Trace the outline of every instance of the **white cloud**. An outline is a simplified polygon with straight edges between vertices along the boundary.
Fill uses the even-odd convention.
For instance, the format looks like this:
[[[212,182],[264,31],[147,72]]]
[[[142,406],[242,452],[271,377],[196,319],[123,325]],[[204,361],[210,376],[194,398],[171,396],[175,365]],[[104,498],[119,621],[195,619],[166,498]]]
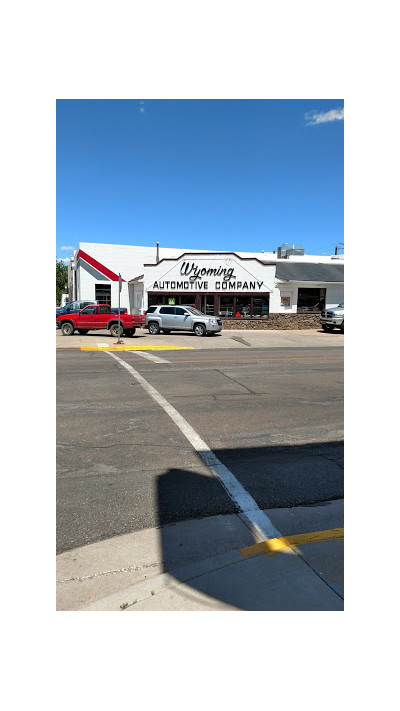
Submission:
[[[70,259],[71,258],[56,258],[56,261],[60,262],[61,261],[65,263],[69,263]]]
[[[63,246],[59,249],[66,251],[73,251],[74,249],[74,247],[68,246]]]
[[[307,122],[306,125],[315,125],[328,122],[339,121],[344,119],[344,107],[339,108],[330,110],[326,112],[310,112],[305,114],[305,118]]]

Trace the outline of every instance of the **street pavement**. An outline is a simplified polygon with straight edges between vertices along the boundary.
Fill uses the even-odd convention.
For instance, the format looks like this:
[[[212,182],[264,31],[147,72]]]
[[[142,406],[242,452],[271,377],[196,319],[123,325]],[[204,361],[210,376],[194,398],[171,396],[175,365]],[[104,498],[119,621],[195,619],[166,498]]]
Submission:
[[[173,610],[255,609],[343,609],[342,553],[343,493],[342,335],[301,332],[230,332],[220,337],[191,339],[195,350],[119,351],[86,351],[62,345],[75,340],[57,334],[58,360],[58,508],[57,609]],[[140,378],[164,398],[202,439],[254,501],[278,533],[268,539],[281,539],[279,553],[257,549],[263,538],[231,495],[174,422],[144,388]],[[176,336],[151,338],[146,332],[142,337],[122,340],[137,343],[178,344]],[[286,537],[302,534],[301,546]],[[90,347],[108,340],[97,336]],[[179,337],[186,347],[189,340],[186,334]],[[89,335],[78,339],[87,343]]]

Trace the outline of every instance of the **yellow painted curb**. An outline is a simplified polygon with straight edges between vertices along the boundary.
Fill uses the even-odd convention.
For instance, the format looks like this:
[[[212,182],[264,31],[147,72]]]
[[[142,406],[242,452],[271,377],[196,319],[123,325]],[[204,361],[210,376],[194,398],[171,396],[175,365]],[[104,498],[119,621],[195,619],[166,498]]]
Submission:
[[[79,350],[90,351],[121,351],[128,350],[126,351],[139,350],[174,350],[191,349],[195,349],[194,347],[164,346],[120,346],[116,345],[114,346],[96,346],[98,347],[90,346],[81,346]]]
[[[304,545],[309,543],[334,539],[340,539],[344,538],[344,528],[335,528],[316,532],[298,534],[290,536],[272,539],[240,549],[240,552],[243,557],[247,557],[260,554],[265,554],[270,556],[293,547],[295,545]]]

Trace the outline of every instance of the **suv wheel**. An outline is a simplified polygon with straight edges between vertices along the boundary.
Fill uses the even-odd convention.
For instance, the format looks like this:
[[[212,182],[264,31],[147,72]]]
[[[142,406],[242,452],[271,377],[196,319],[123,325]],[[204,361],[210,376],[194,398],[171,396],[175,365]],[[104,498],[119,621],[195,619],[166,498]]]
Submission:
[[[205,336],[206,334],[206,327],[202,324],[196,324],[194,327],[194,332],[196,336]]]
[[[149,334],[153,335],[157,335],[159,333],[160,329],[160,327],[158,323],[156,322],[150,322],[148,326]]]

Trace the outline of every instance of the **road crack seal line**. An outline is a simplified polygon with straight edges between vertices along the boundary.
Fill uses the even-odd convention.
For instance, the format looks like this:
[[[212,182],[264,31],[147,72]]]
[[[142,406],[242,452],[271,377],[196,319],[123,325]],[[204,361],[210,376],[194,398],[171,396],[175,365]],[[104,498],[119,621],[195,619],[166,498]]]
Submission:
[[[246,346],[251,348],[253,346],[248,342],[243,339],[244,338],[238,337],[230,337],[232,341],[233,340],[236,341]]]
[[[137,443],[129,443],[121,442],[116,444],[108,445],[104,445],[100,446],[81,444],[72,444],[56,443],[56,446],[63,447],[75,447],[83,448],[87,450],[103,449],[107,449],[111,448],[124,446],[125,447],[144,447],[143,442]],[[156,448],[161,449],[171,449],[175,450],[179,445],[179,449],[184,452],[192,452],[192,448],[183,446],[179,443],[173,443],[169,444],[152,444],[152,449]],[[79,472],[79,469],[75,470]]]
[[[59,584],[66,584],[66,583],[93,579],[104,576],[130,572],[135,572],[151,568],[159,567],[165,564],[165,560],[160,562],[154,562],[149,564],[145,564],[141,566],[130,566],[118,569],[114,569],[109,571],[103,571],[89,575],[76,577],[66,578],[56,582]]]
[[[251,390],[246,386],[239,382],[234,378],[220,370],[216,368],[215,371],[219,373],[223,376],[227,378],[232,382],[239,386],[239,387],[243,388],[243,390],[249,394],[253,395],[257,394]],[[233,394],[242,395],[246,393],[244,393],[235,393]]]

